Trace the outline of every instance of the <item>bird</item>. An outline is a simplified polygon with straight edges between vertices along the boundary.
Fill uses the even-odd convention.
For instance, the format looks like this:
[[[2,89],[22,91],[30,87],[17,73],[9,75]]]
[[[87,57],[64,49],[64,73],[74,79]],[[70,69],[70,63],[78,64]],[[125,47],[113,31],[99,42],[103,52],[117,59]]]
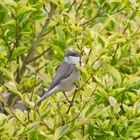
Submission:
[[[77,52],[72,51],[68,49],[65,54],[65,55],[64,59],[62,63],[58,68],[54,77],[52,80],[52,82],[46,93],[44,93],[44,95],[35,103],[35,107],[39,106],[42,102],[43,101],[49,97],[59,92],[63,92],[67,100],[69,101],[67,95],[66,96],[65,92],[68,92],[76,88],[75,82],[80,80],[80,71],[76,66],[78,63],[79,65],[81,61],[81,57],[79,53]]]

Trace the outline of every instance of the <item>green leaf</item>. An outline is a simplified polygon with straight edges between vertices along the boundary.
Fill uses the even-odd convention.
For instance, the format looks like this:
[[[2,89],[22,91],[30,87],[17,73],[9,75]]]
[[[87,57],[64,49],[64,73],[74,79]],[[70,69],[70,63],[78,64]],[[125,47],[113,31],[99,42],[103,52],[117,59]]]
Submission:
[[[24,28],[20,33],[20,34],[24,35],[28,35],[33,31],[29,28]]]
[[[59,139],[63,137],[70,129],[70,126],[67,124],[61,127],[59,127],[55,130],[54,139]]]
[[[111,106],[115,107],[117,103],[116,99],[114,97],[110,96],[109,95],[108,100]]]
[[[8,0],[4,1],[6,5],[8,5],[16,7],[17,5],[17,3],[13,0]]]
[[[100,45],[101,43],[102,48],[106,47],[105,46],[105,39],[101,36],[98,35],[98,41]]]
[[[131,113],[130,114],[134,111],[131,110],[133,110],[131,106],[130,107],[124,104],[122,104],[124,110],[127,114]]]
[[[94,108],[95,104],[91,104],[88,108],[85,114],[86,118],[87,117],[94,111]]]
[[[7,82],[6,84],[5,82],[5,86],[9,89],[8,90],[14,93],[22,98],[22,96],[20,92],[18,91],[17,86],[15,82]]]
[[[26,120],[26,116],[25,115],[21,110],[17,109],[13,112],[17,115],[16,116],[21,120],[21,122],[25,123],[23,122]]]
[[[11,59],[15,59],[16,57],[21,55],[25,53],[27,50],[27,48],[25,47],[17,47],[19,48],[15,48],[12,54],[12,55]]]
[[[66,134],[70,129],[70,126],[67,124],[65,125],[61,128],[59,139],[60,138]]]
[[[5,23],[7,21],[8,13],[7,15],[8,12],[5,7],[3,7],[0,3],[0,23]]]
[[[61,28],[57,27],[55,27],[56,32],[57,34],[57,38],[59,38],[61,40],[65,40],[65,34]]]
[[[6,123],[7,117],[7,116],[1,113],[0,116],[0,126],[4,126],[4,123]]]
[[[37,9],[27,6],[20,6],[22,7],[18,8],[17,14],[18,16],[26,13],[27,12],[35,11]]]
[[[5,68],[0,68],[1,72],[2,71],[4,75],[5,76],[11,80],[14,80],[14,76],[12,72]]]
[[[136,115],[140,114],[140,101],[136,101],[133,107],[134,108],[134,112]]]
[[[135,81],[129,84],[128,89],[129,91],[133,91],[140,88],[140,80],[136,81]]]
[[[117,11],[121,4],[122,3],[115,1],[117,2],[113,1],[115,2],[111,2],[110,7],[111,12],[113,12]]]
[[[31,14],[31,16],[30,20],[32,21],[36,20],[40,20],[46,17],[46,15],[41,11],[43,10],[36,10],[35,12],[34,10]]]
[[[29,133],[33,131],[38,127],[39,123],[37,122],[33,122],[35,123],[31,123],[27,126],[26,131],[26,133]]]
[[[108,13],[110,9],[110,4],[106,2],[105,2],[102,7],[102,9],[104,13]]]
[[[55,51],[57,51],[58,54],[62,56],[64,56],[64,50],[58,46],[53,44],[51,46],[53,47]]]
[[[122,79],[119,71],[114,67],[108,64],[106,66],[107,71],[111,74],[114,80],[115,81],[119,83],[120,85],[122,80]]]
[[[109,136],[114,136],[115,135],[113,131],[104,131],[105,133],[111,135]]]
[[[49,73],[51,77],[54,75],[54,69],[52,64],[49,60],[48,62],[48,66],[46,68],[47,73]]]

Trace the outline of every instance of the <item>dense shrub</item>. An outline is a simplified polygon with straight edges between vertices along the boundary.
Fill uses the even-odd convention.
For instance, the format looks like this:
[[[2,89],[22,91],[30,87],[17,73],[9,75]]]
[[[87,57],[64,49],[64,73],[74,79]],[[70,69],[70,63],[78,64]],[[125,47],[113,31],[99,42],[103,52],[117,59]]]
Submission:
[[[135,0],[46,0],[0,0],[0,96],[1,103],[0,126],[0,139],[5,140],[16,140],[20,139],[39,140],[53,139],[70,140],[81,140],[85,139],[94,140],[138,140],[140,136],[140,74],[139,70],[140,62],[140,17],[140,2]],[[75,51],[79,51],[82,57],[82,63],[79,68],[81,72],[81,79],[77,84],[77,91],[70,98],[76,95],[74,99],[74,104],[72,108],[64,98],[62,92],[44,101],[38,109],[33,108],[34,103],[38,100],[43,90],[48,88],[57,67],[63,60],[65,52],[68,48]]]

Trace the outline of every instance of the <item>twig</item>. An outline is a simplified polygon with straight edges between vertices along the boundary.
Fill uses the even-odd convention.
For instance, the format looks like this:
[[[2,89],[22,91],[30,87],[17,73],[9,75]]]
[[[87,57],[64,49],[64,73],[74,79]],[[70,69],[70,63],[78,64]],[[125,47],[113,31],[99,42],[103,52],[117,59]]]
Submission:
[[[62,126],[65,125],[65,121],[63,116],[60,111],[60,106],[58,101],[57,106],[58,110],[57,111],[60,116],[61,120]]]
[[[116,54],[120,44],[117,44],[116,48],[113,54],[111,64],[113,64]]]
[[[58,23],[55,25],[48,31],[42,36],[44,37],[45,36],[55,29],[55,27],[59,25],[59,23]]]
[[[49,49],[48,47],[45,51],[44,51],[39,55],[33,58],[29,61],[28,61],[27,65],[28,64],[32,62],[35,61],[39,58],[43,56]]]
[[[91,52],[92,52],[92,50],[91,48],[88,54],[88,56],[86,60],[85,64],[87,64],[89,60]]]
[[[113,15],[120,12],[126,8],[128,6],[125,6],[121,8],[113,13],[109,14],[112,15]]]
[[[35,78],[35,80],[33,85],[33,89],[31,93],[30,100],[31,102],[34,94],[34,89],[36,85],[37,75],[36,73]]]
[[[80,24],[80,26],[83,26],[87,24],[99,16],[100,16],[100,15],[99,11],[96,15],[83,23]]]
[[[92,62],[91,66],[92,64],[92,67],[95,63],[96,62],[105,54],[105,52],[101,54]]]
[[[50,131],[51,130],[41,117],[40,113],[37,107],[36,111],[38,114],[41,121],[44,126],[46,126],[46,129],[47,127]]]
[[[73,105],[74,100],[76,96],[77,90],[75,90],[72,100],[71,100],[67,111],[66,114],[68,114],[70,110]]]
[[[82,0],[76,11],[77,14],[78,12],[82,6],[82,5],[84,1],[85,0]]]
[[[18,120],[20,124],[22,124],[25,128],[26,126],[16,115],[10,107],[9,108],[9,109],[14,117]]]
[[[73,0],[72,4],[71,5],[67,11],[68,12],[70,12],[72,7],[73,7],[74,3],[75,5],[76,0]]]
[[[46,12],[47,14],[48,12],[48,11],[46,7],[45,8],[45,4],[43,4],[43,8]]]

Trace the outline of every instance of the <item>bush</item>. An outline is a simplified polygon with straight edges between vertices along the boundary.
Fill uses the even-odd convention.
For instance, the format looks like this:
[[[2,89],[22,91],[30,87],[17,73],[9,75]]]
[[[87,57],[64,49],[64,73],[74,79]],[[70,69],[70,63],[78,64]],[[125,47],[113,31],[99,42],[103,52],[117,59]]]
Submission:
[[[139,17],[140,13],[140,2],[128,0],[123,1],[119,0],[69,0],[49,0],[45,1],[41,0],[1,0],[0,3],[0,89],[1,97],[0,132],[0,138],[6,140],[26,139],[33,140],[59,139],[64,140],[72,139],[107,140],[138,140],[140,136],[140,95],[139,91],[140,83],[140,75],[139,71],[140,59],[140,30],[139,32],[140,21]],[[39,98],[44,88],[48,88],[55,73],[55,69],[63,60],[65,52],[68,48],[75,51],[79,51],[82,57],[82,64],[79,68],[81,72],[81,79],[78,83],[77,91],[70,98],[75,94],[74,105],[70,106],[68,102],[63,97],[62,92],[44,101],[38,109],[33,108],[34,104]]]

